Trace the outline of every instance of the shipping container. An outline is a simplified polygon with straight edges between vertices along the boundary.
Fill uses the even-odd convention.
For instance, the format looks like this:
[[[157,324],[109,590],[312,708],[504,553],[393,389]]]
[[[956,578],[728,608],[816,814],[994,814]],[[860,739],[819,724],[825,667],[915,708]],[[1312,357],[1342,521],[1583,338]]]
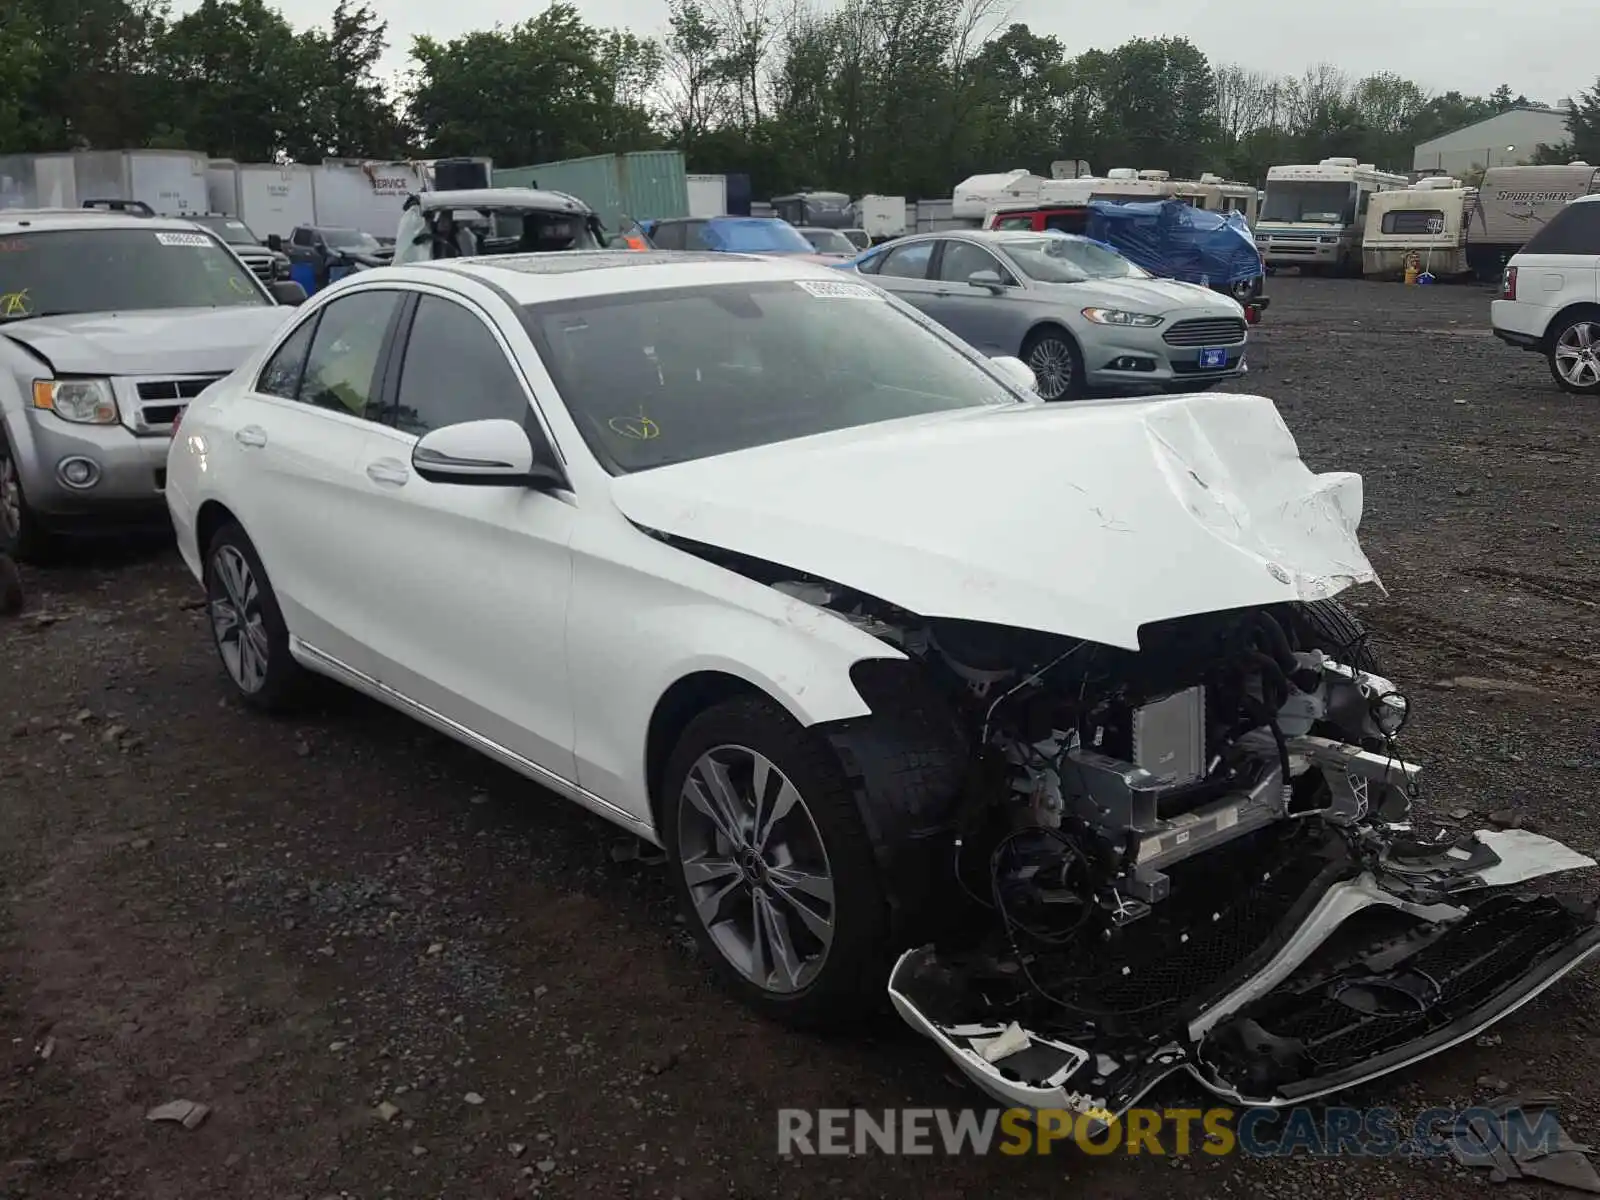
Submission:
[[[159,215],[181,215],[207,211],[207,158],[203,155],[179,151],[134,150],[82,152],[0,158],[0,203],[8,207],[79,207],[88,200],[134,200],[143,202]]]
[[[314,180],[315,168],[300,164],[241,164],[238,169],[239,216],[259,238],[265,239],[274,234],[286,239],[297,225],[318,224]],[[383,230],[372,230],[375,236],[392,236],[395,230],[392,226]]]
[[[206,174],[207,184],[207,206],[209,212],[230,216],[237,216],[240,210],[239,179],[239,164],[230,159],[213,159],[208,162]]]
[[[625,218],[643,220],[690,216],[685,158],[680,151],[647,151],[616,155],[603,155],[497,170],[492,173],[496,187],[531,187],[568,193],[587,203],[610,231],[617,231]]]
[[[727,214],[727,178],[722,175],[689,175],[686,180],[687,188],[688,215],[692,217],[709,217]]]

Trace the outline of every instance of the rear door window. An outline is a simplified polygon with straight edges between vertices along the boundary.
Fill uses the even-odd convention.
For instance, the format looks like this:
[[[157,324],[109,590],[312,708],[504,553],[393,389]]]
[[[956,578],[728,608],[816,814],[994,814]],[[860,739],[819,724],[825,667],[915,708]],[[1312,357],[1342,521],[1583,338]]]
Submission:
[[[386,337],[403,299],[403,293],[391,290],[371,290],[344,296],[326,305],[322,310],[304,367],[297,399],[307,404],[373,421],[380,421],[383,415],[378,393],[377,377]]]
[[[886,255],[876,273],[882,276],[915,279],[926,279],[935,243],[931,240],[894,248]]]
[[[1534,254],[1600,256],[1600,201],[1572,202],[1562,209],[1521,248],[1523,253]]]

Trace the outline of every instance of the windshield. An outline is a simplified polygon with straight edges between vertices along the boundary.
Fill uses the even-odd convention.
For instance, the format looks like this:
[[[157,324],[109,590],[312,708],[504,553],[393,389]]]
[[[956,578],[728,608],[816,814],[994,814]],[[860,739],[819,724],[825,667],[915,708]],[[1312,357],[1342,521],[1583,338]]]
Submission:
[[[1074,283],[1100,279],[1147,278],[1146,272],[1106,245],[1086,238],[1056,233],[1033,239],[1006,240],[999,245],[1026,277],[1043,282]]]
[[[235,218],[217,217],[189,218],[213,232],[225,242],[234,246],[257,246],[262,244],[261,239],[254,234],[245,223]]]
[[[1295,222],[1339,225],[1348,223],[1354,219],[1356,189],[1354,183],[1317,181],[1269,181],[1260,216],[1261,221]]]
[[[373,251],[381,248],[377,238],[368,233],[351,228],[323,228],[321,232],[325,243],[331,248],[364,251]]]
[[[587,444],[611,473],[623,474],[842,429],[943,411],[1023,402],[983,366],[908,315],[868,283],[809,279],[634,292],[527,306],[526,312],[541,356]]]
[[[858,252],[857,247],[840,231],[824,229],[807,229],[802,231],[804,237],[818,253],[838,253],[852,256]]]
[[[812,245],[790,224],[774,217],[708,221],[695,232],[704,249],[735,253],[813,253]]]
[[[145,229],[85,229],[11,234],[0,237],[0,322],[34,316],[197,307],[264,306],[272,303],[250,273],[209,234]]]

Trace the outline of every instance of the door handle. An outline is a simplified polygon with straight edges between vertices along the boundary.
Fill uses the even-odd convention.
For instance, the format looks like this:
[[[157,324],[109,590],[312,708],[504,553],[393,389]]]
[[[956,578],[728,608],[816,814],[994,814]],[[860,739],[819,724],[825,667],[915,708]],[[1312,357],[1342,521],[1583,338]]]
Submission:
[[[247,448],[261,448],[267,446],[268,440],[266,431],[257,426],[251,425],[238,429],[234,435],[237,442]]]
[[[375,483],[402,487],[409,479],[409,470],[396,459],[378,459],[366,466],[366,475]]]

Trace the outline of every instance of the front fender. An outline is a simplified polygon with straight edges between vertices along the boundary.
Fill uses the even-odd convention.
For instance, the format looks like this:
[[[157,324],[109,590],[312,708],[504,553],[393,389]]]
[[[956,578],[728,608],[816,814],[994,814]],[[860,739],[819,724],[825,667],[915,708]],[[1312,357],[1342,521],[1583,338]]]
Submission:
[[[576,543],[568,628],[568,647],[579,784],[646,821],[650,819],[646,742],[651,718],[661,697],[677,682],[697,673],[714,672],[737,678],[771,696],[803,725],[814,726],[869,716],[872,710],[851,679],[851,667],[865,658],[904,659],[895,647],[816,607],[630,530],[627,562],[588,554]]]

